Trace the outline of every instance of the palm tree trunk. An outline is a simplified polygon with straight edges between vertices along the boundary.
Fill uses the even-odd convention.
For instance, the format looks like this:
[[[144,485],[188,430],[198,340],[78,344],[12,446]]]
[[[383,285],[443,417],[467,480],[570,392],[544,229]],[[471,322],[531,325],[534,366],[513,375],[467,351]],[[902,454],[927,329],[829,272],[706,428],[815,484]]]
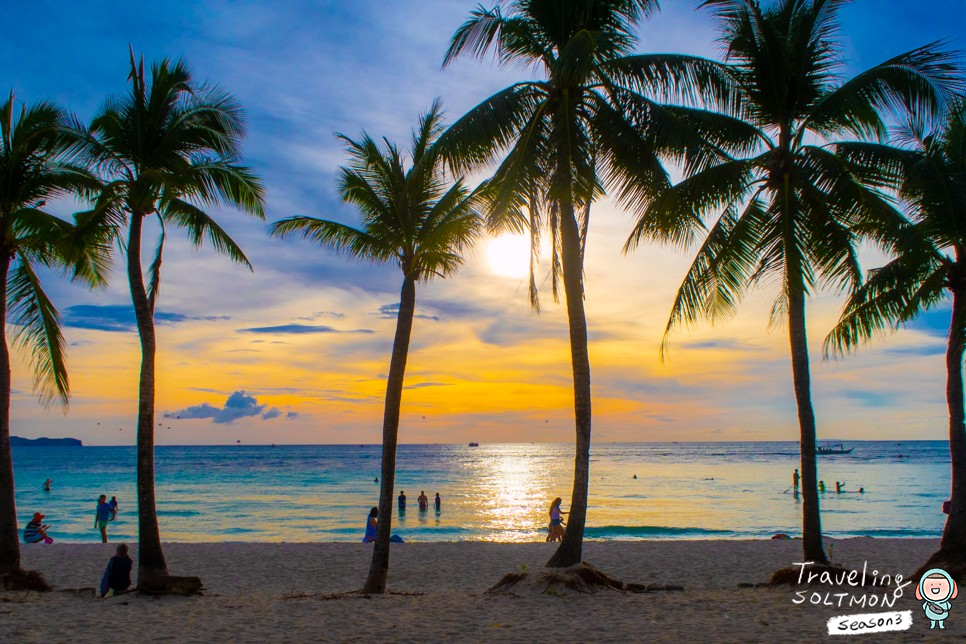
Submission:
[[[802,288],[791,288],[789,295],[788,311],[789,319],[789,331],[794,385],[800,428],[800,462],[803,503],[803,545],[805,561],[827,564],[822,538],[818,488],[816,445],[816,424],[811,400],[804,292]]]
[[[10,443],[10,404],[11,376],[9,351],[6,339],[6,313],[7,281],[11,260],[10,255],[4,254],[0,259],[0,575],[17,572],[20,568],[20,550],[16,508],[12,454]]]
[[[962,330],[956,326],[966,313],[966,288],[953,288],[953,311],[946,357],[947,379],[946,395],[949,413],[949,439],[952,473],[950,510],[943,533],[940,549],[929,562],[958,563],[958,567],[966,567],[966,426],[964,422],[964,408],[963,353]]]
[[[589,471],[589,460],[591,440],[591,389],[586,320],[584,307],[583,278],[583,266],[578,228],[572,203],[562,203],[561,208],[561,231],[563,279],[567,304],[574,385],[576,438],[574,483],[568,520],[564,536],[559,547],[547,563],[546,567],[566,567],[580,563],[582,559],[582,546],[588,501]]]
[[[128,275],[141,346],[142,358],[139,382],[137,441],[137,486],[139,525],[138,560],[138,586],[167,575],[167,568],[161,544],[155,496],[154,449],[155,365],[156,343],[153,310],[144,286],[141,262],[141,236],[144,215],[132,212],[128,244]]]
[[[403,385],[415,307],[415,277],[407,272],[401,289],[400,304],[387,384],[384,413],[380,494],[377,523],[377,536],[364,589],[366,593],[381,594],[386,592],[389,564],[392,507],[400,411]]]

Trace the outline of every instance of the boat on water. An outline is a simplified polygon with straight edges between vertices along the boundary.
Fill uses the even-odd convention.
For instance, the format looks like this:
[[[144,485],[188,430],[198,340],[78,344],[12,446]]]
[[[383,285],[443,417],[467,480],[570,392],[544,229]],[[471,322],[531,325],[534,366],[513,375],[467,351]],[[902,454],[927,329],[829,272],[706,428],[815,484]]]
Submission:
[[[839,444],[833,445],[818,446],[815,452],[819,455],[842,455],[851,453],[854,448],[845,449],[843,444]]]
[[[470,447],[478,447],[480,443],[476,442],[471,442],[467,445]]]

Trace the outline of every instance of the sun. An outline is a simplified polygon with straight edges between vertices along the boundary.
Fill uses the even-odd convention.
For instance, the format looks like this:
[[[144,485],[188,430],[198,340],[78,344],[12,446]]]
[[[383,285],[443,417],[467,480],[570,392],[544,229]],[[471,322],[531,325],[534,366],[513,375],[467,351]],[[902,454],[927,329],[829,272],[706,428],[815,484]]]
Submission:
[[[530,245],[530,239],[528,235],[510,234],[504,234],[488,240],[485,252],[490,272],[499,276],[511,278],[521,278],[526,277],[529,271]]]

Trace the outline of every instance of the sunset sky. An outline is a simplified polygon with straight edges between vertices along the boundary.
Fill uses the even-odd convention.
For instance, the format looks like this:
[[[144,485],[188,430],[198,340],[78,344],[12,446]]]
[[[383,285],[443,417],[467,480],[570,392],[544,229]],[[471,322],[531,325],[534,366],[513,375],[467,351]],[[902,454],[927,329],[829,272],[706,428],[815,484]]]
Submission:
[[[439,96],[451,120],[496,91],[533,73],[466,58],[443,71],[440,65],[450,37],[477,3],[463,0],[228,2],[110,2],[93,3],[29,2],[4,7],[5,33],[0,42],[0,90],[12,87],[20,101],[54,100],[86,121],[109,95],[126,91],[129,43],[149,61],[184,56],[197,78],[214,82],[236,95],[247,112],[245,159],[266,182],[268,222],[302,213],[354,223],[356,213],[338,202],[334,174],[346,158],[334,132],[390,137],[404,145],[419,115]],[[158,310],[157,444],[230,443],[375,443],[381,439],[382,404],[401,279],[399,268],[355,263],[303,241],[268,239],[266,224],[225,208],[215,216],[249,255],[253,273],[206,248],[198,250],[169,233]],[[795,440],[798,436],[786,329],[767,329],[773,291],[752,292],[736,318],[714,327],[704,322],[673,335],[669,361],[661,363],[658,349],[673,297],[690,261],[690,251],[652,246],[621,255],[632,219],[604,200],[593,209],[586,266],[595,441]],[[526,295],[526,245],[509,238],[481,243],[456,277],[419,287],[400,431],[402,443],[572,441],[573,411],[565,309],[552,303],[547,280],[541,315],[530,313]],[[820,343],[837,318],[841,297],[825,292],[809,302],[809,335],[819,439],[943,439],[947,434],[944,357],[948,310],[936,310],[909,327],[839,361],[822,362]],[[15,362],[11,433],[24,437],[74,436],[89,444],[134,444],[139,350],[130,298],[121,270],[106,290],[92,292],[52,275],[45,282],[64,319],[73,396],[67,414],[38,406],[24,362]],[[858,0],[842,9],[842,42],[848,76],[916,46],[941,38],[966,48],[966,0]],[[642,26],[639,50],[720,56],[713,20],[693,2],[665,0],[662,12]],[[864,268],[880,264],[883,258],[868,251]],[[72,204],[56,204],[57,213],[70,216]]]

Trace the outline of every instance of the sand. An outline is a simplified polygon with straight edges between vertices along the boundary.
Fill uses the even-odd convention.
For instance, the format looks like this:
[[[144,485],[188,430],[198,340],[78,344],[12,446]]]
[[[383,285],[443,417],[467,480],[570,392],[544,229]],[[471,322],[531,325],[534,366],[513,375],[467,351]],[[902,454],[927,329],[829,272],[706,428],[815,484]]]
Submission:
[[[389,582],[392,595],[325,599],[326,594],[361,589],[372,547],[354,543],[274,543],[165,544],[170,573],[202,577],[207,596],[154,598],[132,594],[96,600],[91,590],[70,593],[69,589],[94,588],[115,544],[22,545],[24,567],[41,571],[58,593],[0,593],[0,642],[178,642],[425,641],[662,642],[748,641],[795,642],[828,640],[826,622],[831,616],[888,610],[811,605],[816,590],[822,598],[830,589],[815,587],[804,594],[806,602],[795,605],[796,589],[738,588],[737,584],[765,582],[773,570],[801,561],[801,542],[764,540],[732,541],[691,541],[587,542],[583,559],[624,582],[682,585],[685,591],[636,594],[604,591],[593,594],[540,594],[517,597],[488,595],[484,592],[506,572],[539,570],[556,546],[543,543],[410,543],[393,545]],[[909,575],[939,544],[934,540],[873,538],[832,540],[834,561],[882,573]],[[903,633],[863,636],[869,641],[901,641],[966,637],[966,596],[954,601],[946,631],[931,630],[914,595],[916,579],[891,610],[912,610],[913,626]],[[850,597],[884,592],[845,587]]]

